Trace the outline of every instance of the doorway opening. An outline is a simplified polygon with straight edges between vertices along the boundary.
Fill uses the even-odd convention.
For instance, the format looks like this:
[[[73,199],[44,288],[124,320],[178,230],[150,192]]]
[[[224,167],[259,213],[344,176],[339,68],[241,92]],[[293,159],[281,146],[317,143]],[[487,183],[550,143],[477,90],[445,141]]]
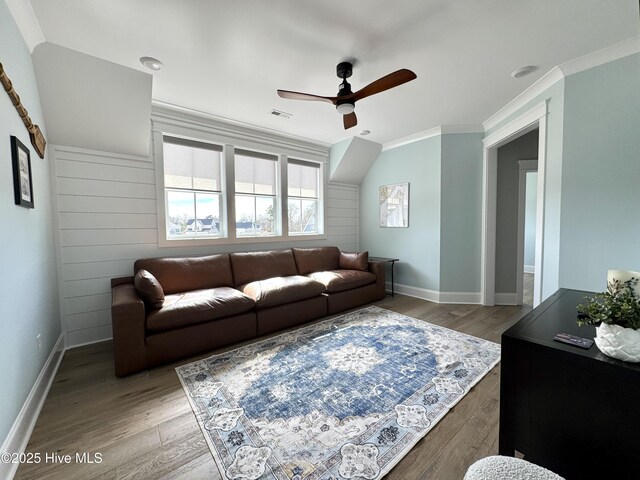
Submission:
[[[483,305],[508,304],[523,304],[525,295],[525,286],[532,284],[531,303],[534,307],[540,304],[543,279],[543,260],[546,129],[547,102],[544,101],[484,138],[483,173],[482,263],[482,275],[481,296]],[[535,186],[535,224],[533,265],[527,265],[534,275],[525,275],[525,260],[526,189],[527,171],[536,171]],[[537,151],[516,153],[518,144],[525,142],[533,143]],[[499,150],[503,147],[502,153],[513,150],[504,162],[499,161]],[[529,160],[537,156],[537,166]],[[505,170],[499,167],[502,162],[509,167]],[[521,164],[523,172],[521,180],[520,168]],[[504,189],[510,191],[505,196]]]

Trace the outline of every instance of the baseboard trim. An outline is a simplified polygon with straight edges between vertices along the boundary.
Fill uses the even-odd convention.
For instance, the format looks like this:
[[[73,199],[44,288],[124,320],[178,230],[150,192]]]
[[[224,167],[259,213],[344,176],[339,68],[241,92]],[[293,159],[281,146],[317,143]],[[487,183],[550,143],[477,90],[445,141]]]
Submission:
[[[1,448],[0,452],[23,453],[26,447],[58,369],[65,352],[63,334],[61,334],[41,370],[10,431]],[[13,478],[19,465],[18,463],[0,463],[0,478],[9,480]]]
[[[395,283],[395,292],[401,294],[437,303],[450,304],[481,304],[481,296],[480,292],[443,292]],[[387,281],[387,290],[390,291],[391,284]]]
[[[430,301],[436,303],[440,303],[440,295],[438,291],[426,289],[395,283],[395,292],[401,294]],[[390,283],[388,289],[390,291]]]
[[[453,304],[481,304],[481,292],[440,292],[440,303]]]
[[[524,265],[524,273],[530,273],[535,274],[535,265]]]
[[[517,293],[495,293],[495,305],[517,305]]]

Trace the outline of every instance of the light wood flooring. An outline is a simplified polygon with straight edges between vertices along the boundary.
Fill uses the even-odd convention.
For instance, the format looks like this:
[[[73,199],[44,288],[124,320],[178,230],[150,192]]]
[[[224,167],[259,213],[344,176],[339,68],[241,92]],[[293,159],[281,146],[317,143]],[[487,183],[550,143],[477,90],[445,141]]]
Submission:
[[[174,370],[175,366],[207,355],[196,357],[124,378],[114,377],[111,341],[69,350],[64,357],[27,448],[27,452],[39,452],[44,460],[44,454],[101,453],[103,462],[94,464],[60,463],[22,464],[18,470],[16,479],[112,480],[117,479],[164,479],[179,480],[222,479],[220,475]],[[499,364],[479,382],[403,459],[385,478],[392,480],[460,480],[471,463],[484,456],[497,453],[499,402]],[[474,305],[442,305],[400,295],[380,301],[377,305],[407,315],[493,341],[499,342],[501,333],[525,313],[529,307],[485,307]]]

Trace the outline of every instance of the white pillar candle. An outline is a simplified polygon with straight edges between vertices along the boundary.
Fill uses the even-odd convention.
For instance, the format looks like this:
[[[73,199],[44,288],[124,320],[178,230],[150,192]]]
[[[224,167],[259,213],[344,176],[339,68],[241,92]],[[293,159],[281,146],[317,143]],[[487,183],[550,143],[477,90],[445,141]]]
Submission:
[[[613,282],[613,280],[617,280],[622,283],[634,278],[638,279],[639,283],[634,287],[635,294],[637,298],[640,298],[640,272],[632,271],[618,270],[610,269],[608,271],[607,280],[608,284]]]

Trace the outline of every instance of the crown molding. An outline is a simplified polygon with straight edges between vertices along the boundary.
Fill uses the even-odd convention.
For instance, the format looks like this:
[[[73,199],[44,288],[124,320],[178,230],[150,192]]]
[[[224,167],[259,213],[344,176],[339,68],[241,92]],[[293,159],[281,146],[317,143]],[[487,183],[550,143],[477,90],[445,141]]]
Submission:
[[[486,132],[493,128],[560,80],[575,74],[640,52],[640,36],[636,36],[602,49],[587,54],[559,65],[555,67],[490,117],[482,123]]]
[[[447,134],[463,134],[484,133],[484,128],[481,124],[476,125],[470,124],[472,125],[444,125],[440,126],[442,135]]]
[[[536,97],[565,77],[559,67],[555,67],[548,72],[520,94],[482,123],[485,131],[489,131],[505,119],[515,113]]]
[[[620,59],[633,54],[640,53],[640,36],[636,36],[605,48],[595,51],[564,63],[559,66],[565,77]]]
[[[310,155],[323,161],[327,160],[330,146],[329,144],[302,137],[284,134],[281,132],[191,109],[159,101],[153,99],[151,113],[154,130],[162,130],[167,127],[186,128],[191,131],[197,131],[211,135],[220,141],[230,143],[247,148],[251,148],[255,146],[265,147],[269,151],[291,155]]]
[[[31,54],[37,45],[46,41],[41,28],[33,10],[30,0],[5,0],[5,1],[18,28]]]
[[[393,141],[383,144],[382,151],[388,150],[440,135],[449,134],[483,133],[484,133],[484,129],[482,125],[443,125],[409,135]]]
[[[393,141],[387,142],[383,144],[382,151],[388,150],[412,143],[429,138],[441,135],[441,127],[440,126],[412,134],[398,139]]]

